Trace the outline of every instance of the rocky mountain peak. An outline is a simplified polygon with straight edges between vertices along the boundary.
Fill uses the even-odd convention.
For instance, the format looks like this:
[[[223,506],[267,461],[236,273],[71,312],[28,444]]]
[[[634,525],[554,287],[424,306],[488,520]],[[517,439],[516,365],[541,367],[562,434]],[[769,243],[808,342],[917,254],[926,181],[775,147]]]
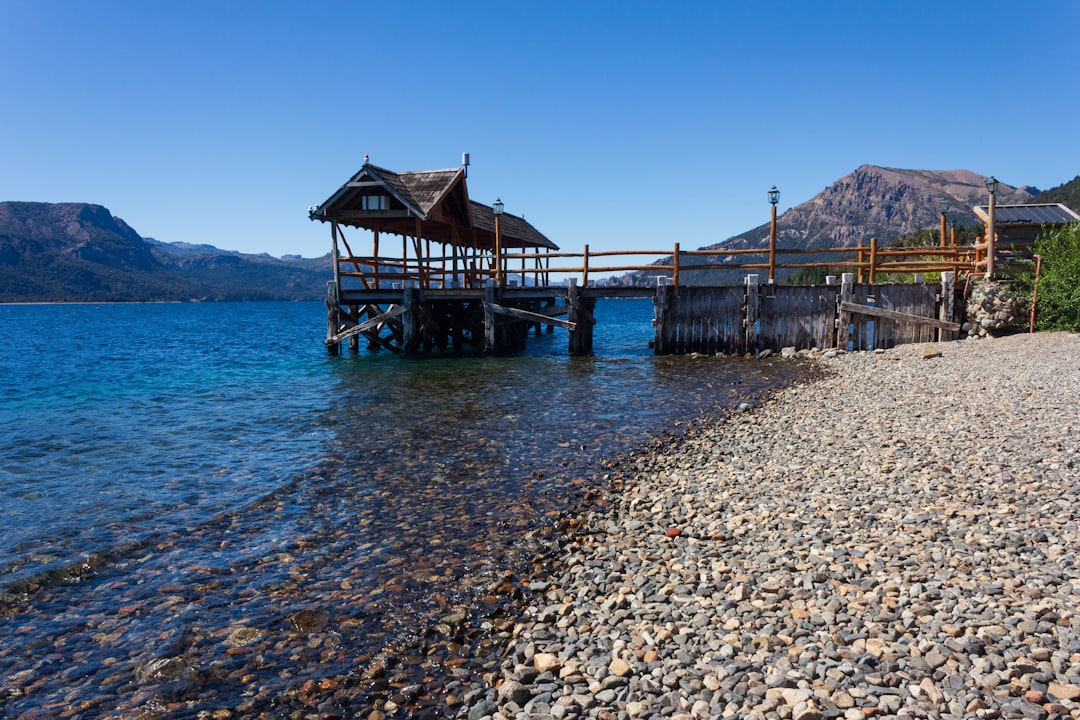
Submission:
[[[944,199],[948,204],[948,220],[963,226],[978,223],[972,207],[987,202],[986,177],[967,170],[911,170],[881,167],[867,164],[834,182],[808,201],[783,213],[777,220],[778,245],[805,248],[852,247],[876,237],[883,243],[937,225],[940,219],[939,204]],[[763,247],[768,238],[768,226],[764,225],[709,248]],[[998,187],[998,202],[1004,204],[1029,202],[1034,195],[1031,188],[1015,188],[1002,184]]]

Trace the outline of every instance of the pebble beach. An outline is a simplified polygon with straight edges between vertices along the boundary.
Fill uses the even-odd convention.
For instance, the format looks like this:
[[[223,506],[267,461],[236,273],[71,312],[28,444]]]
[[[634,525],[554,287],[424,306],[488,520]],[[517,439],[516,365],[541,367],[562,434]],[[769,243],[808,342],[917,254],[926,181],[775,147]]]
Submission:
[[[607,478],[611,488],[575,522],[548,570],[529,579],[530,602],[514,627],[495,683],[466,697],[461,717],[481,718],[729,718],[815,720],[822,718],[1080,718],[1080,335],[1048,333],[893,348],[885,352],[816,354],[824,377],[782,390],[759,404],[692,428],[659,451],[629,458]]]

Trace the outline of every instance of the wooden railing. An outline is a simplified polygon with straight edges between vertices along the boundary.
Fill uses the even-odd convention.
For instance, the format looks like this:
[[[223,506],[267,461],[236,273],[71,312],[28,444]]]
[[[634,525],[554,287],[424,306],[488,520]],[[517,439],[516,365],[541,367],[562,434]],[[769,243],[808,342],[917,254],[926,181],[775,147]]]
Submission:
[[[841,248],[777,249],[771,256],[768,248],[746,249],[682,250],[677,242],[671,250],[591,250],[587,244],[581,252],[504,251],[500,258],[501,267],[497,268],[492,254],[427,257],[419,260],[371,256],[342,256],[338,258],[338,278],[357,278],[365,288],[401,287],[404,283],[414,283],[421,287],[481,287],[486,281],[500,278],[505,285],[528,284],[548,286],[552,275],[578,276],[583,286],[597,277],[632,272],[648,272],[670,277],[671,284],[679,286],[686,274],[712,270],[763,271],[764,279],[775,279],[775,270],[824,269],[857,274],[857,282],[876,282],[881,274],[921,274],[953,271],[958,277],[978,272],[986,267],[985,242],[967,246],[879,248],[877,238],[872,238],[868,245]],[[663,263],[611,262],[610,258],[630,259],[638,257],[667,258]],[[837,256],[828,260],[779,262],[777,258],[807,256]],[[690,258],[726,258],[723,262],[685,262]]]

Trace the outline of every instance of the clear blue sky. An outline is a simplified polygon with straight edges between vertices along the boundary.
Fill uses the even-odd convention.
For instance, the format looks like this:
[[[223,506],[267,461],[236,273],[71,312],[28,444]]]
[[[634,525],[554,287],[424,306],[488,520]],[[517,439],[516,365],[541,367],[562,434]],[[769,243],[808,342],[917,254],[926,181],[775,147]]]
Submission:
[[[469,195],[488,205],[498,197],[565,249],[701,247],[768,221],[768,187],[781,189],[780,210],[804,202],[863,163],[903,168],[972,170],[1017,186],[1053,187],[1080,174],[1080,92],[1080,1],[956,1],[602,2],[408,2],[331,2],[0,0],[0,200],[99,203],[146,236],[270,254],[324,255],[329,249],[329,229],[307,219],[307,207],[324,201],[370,157],[373,163],[397,170],[456,167],[463,151],[470,152]]]

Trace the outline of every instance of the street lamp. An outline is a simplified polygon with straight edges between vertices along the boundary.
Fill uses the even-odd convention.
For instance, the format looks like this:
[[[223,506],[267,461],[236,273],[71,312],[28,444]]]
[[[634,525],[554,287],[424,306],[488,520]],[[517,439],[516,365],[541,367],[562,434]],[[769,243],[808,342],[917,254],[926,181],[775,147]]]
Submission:
[[[995,250],[995,237],[996,233],[995,222],[995,213],[996,191],[999,182],[992,175],[986,182],[986,186],[988,190],[989,198],[987,232],[987,270],[986,275],[987,279],[992,279],[994,270]]]
[[[495,282],[497,286],[501,286],[502,280],[501,246],[500,229],[500,217],[503,213],[504,209],[504,204],[498,197],[492,206],[495,223]]]
[[[768,198],[771,205],[771,215],[769,245],[769,263],[768,282],[772,284],[775,280],[776,233],[777,204],[779,199],[779,192],[775,185],[768,192]]]
[[[949,209],[947,198],[942,198],[939,203],[938,210],[939,208],[941,227],[941,234],[940,245],[943,249],[947,244],[946,240],[947,228],[947,213]]]

